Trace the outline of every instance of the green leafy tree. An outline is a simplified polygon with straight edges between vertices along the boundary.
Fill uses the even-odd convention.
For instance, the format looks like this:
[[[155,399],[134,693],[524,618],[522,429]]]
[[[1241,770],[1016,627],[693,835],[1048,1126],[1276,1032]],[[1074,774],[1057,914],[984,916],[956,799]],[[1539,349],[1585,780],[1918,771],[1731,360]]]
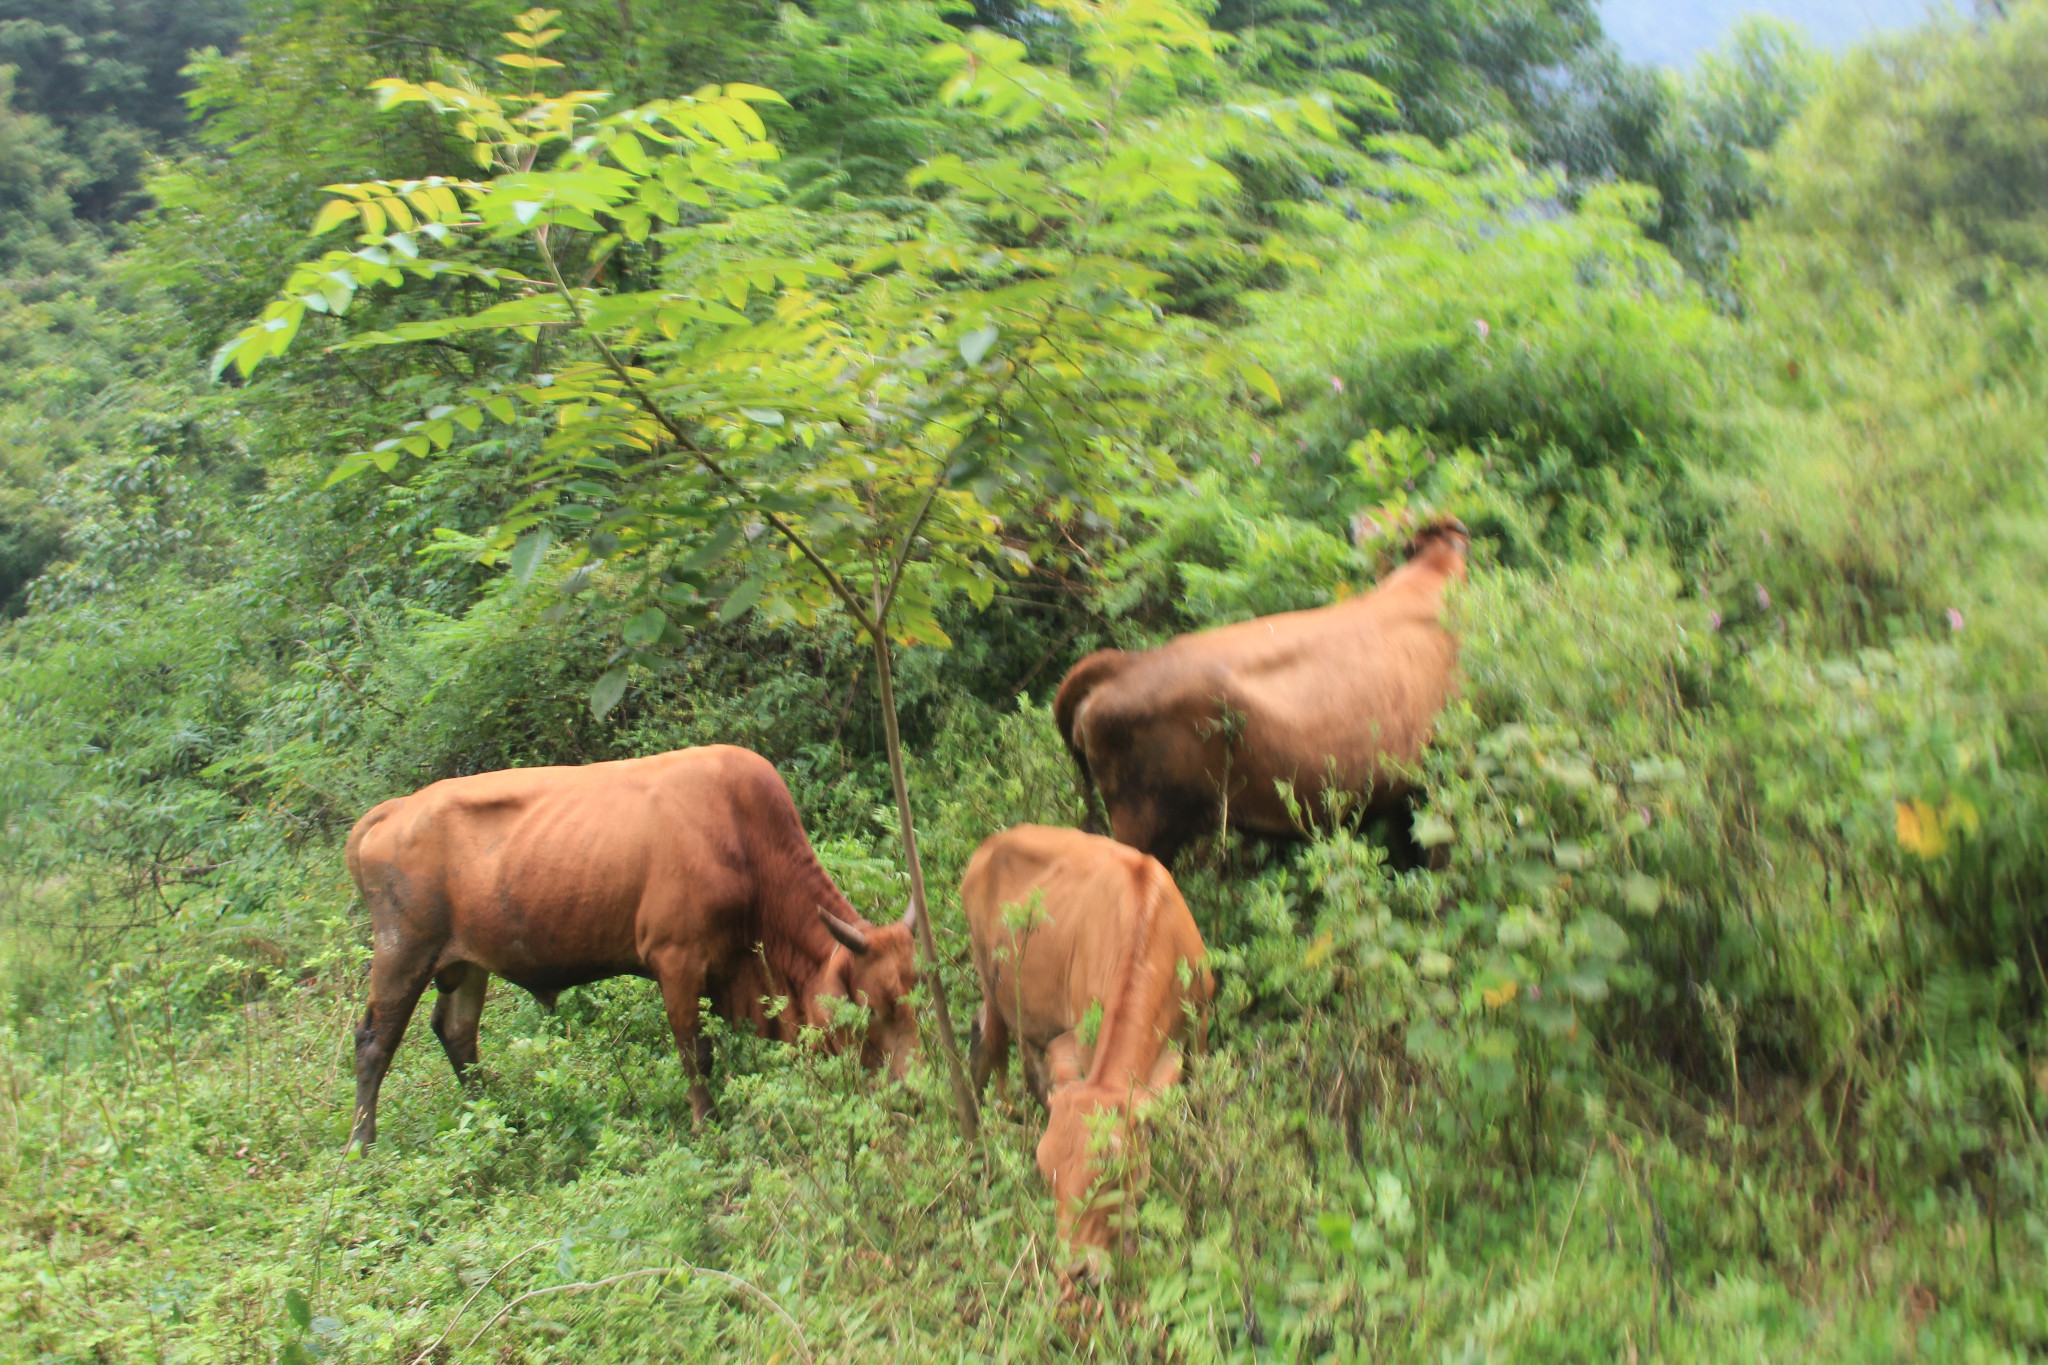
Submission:
[[[643,596],[591,706],[605,713],[680,626],[752,611],[802,625],[836,607],[870,643],[912,902],[929,956],[935,958],[893,694],[893,646],[948,644],[936,609],[955,593],[985,606],[1003,572],[1055,552],[1034,524],[1117,519],[1116,489],[1170,472],[1171,454],[1155,441],[1159,390],[1180,368],[1273,390],[1271,380],[1212,337],[1164,318],[1157,257],[1242,254],[1244,244],[1203,229],[1239,186],[1213,156],[1204,121],[1327,136],[1336,129],[1324,104],[1308,97],[1144,116],[1146,90],[1218,75],[1211,32],[1167,0],[1066,6],[1081,41],[1077,73],[1029,64],[1023,43],[983,29],[929,48],[924,60],[947,76],[940,95],[1011,138],[987,156],[936,155],[909,178],[933,199],[916,221],[873,220],[839,238],[784,205],[759,107],[779,100],[763,88],[735,83],[602,116],[597,92],[542,93],[556,11],[528,11],[497,62],[526,77],[519,91],[492,91],[457,71],[444,80],[378,82],[386,105],[423,104],[448,118],[486,176],[340,184],[315,229],[357,228],[359,245],[299,266],[265,314],[222,347],[215,364],[245,374],[285,350],[309,315],[341,316],[364,287],[463,280],[510,296],[475,312],[445,314],[348,339],[349,349],[513,333],[554,358],[518,383],[478,386],[339,466],[335,478],[433,456],[486,423],[539,418],[548,436],[524,476],[533,490],[472,551],[529,577],[557,536],[578,540],[573,562],[638,568]],[[659,288],[606,288],[607,261],[652,242],[663,252]],[[964,1131],[974,1130],[975,1109],[941,988],[933,996]]]
[[[14,101],[14,70],[0,66],[0,275],[13,276],[74,273],[98,255],[90,236],[74,215],[69,191],[86,175],[84,166],[64,150],[62,134],[41,116],[17,111]]]
[[[232,47],[246,23],[244,0],[0,0],[0,63],[17,68],[17,106],[47,118],[64,133],[66,150],[88,169],[71,190],[81,217],[105,223],[129,216],[141,205],[141,183],[149,155],[188,130],[187,81],[182,71],[194,50]]]
[[[1582,0],[1538,0],[1506,5],[1465,0],[1219,0],[1212,22],[1238,39],[1239,61],[1260,79],[1283,89],[1304,82],[1327,88],[1375,127],[1397,126],[1443,142],[1496,122],[1521,123],[1539,100],[1547,74],[1588,50],[1600,37],[1593,8]],[[1393,107],[1384,107],[1381,92],[1391,92]]]
[[[1581,55],[1567,81],[1546,91],[1531,116],[1531,158],[1562,170],[1575,195],[1596,184],[1624,179],[1656,189],[1659,198],[1645,230],[1731,307],[1736,299],[1727,277],[1743,225],[1763,207],[1769,194],[1761,158],[1819,89],[1829,62],[1794,27],[1758,16],[1742,22],[1720,50],[1706,55],[1687,76],[1625,62],[1609,48]]]

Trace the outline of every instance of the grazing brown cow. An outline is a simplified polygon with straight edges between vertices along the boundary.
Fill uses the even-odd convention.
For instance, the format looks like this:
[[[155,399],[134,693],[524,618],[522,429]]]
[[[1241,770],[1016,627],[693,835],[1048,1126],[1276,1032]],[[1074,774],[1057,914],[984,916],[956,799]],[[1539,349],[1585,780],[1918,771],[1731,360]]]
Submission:
[[[1202,938],[1172,878],[1157,860],[1109,839],[1071,829],[1022,825],[991,837],[974,853],[960,887],[984,999],[973,1024],[972,1067],[977,1090],[993,1071],[1005,1071],[1012,1036],[1020,1042],[1026,1083],[1051,1112],[1037,1151],[1038,1166],[1055,1193],[1060,1232],[1078,1249],[1110,1245],[1108,1210],[1089,1201],[1097,1176],[1090,1144],[1090,1117],[1105,1110],[1118,1116],[1107,1140],[1120,1149],[1128,1133],[1128,1107],[1176,1083],[1180,1068],[1179,1041],[1192,1030],[1198,1034],[1211,991]],[[1092,1044],[1082,1037],[1092,1013],[1099,1021]]]
[[[489,974],[505,977],[550,1006],[561,989],[624,974],[657,981],[684,1066],[694,1072],[690,1095],[698,1119],[710,1112],[708,1039],[698,1033],[700,996],[723,1016],[789,1042],[806,1023],[826,1029],[834,1047],[853,1041],[830,1031],[828,999],[850,999],[870,1008],[861,1060],[901,1077],[917,1044],[916,1020],[901,998],[917,983],[911,920],[877,927],[860,918],[818,863],[782,778],[766,760],[745,749],[719,745],[618,762],[504,771],[442,781],[373,809],[357,823],[346,845],[347,864],[373,919],[370,1001],[356,1038],[357,1097],[352,1143],[372,1142],[379,1087],[420,995],[430,980],[441,989],[432,1024],[459,1077],[476,1063],[478,1024]],[[771,1022],[759,999],[772,993],[791,1001]]]
[[[1100,650],[1081,659],[1065,677],[1054,702],[1055,720],[1082,773],[1100,790],[1115,838],[1170,863],[1185,845],[1223,824],[1268,837],[1301,837],[1303,820],[1328,825],[1332,793],[1352,794],[1361,817],[1386,812],[1406,797],[1397,769],[1415,763],[1451,685],[1457,645],[1440,621],[1446,582],[1464,577],[1469,539],[1463,524],[1448,518],[1422,529],[1409,546],[1409,559],[1372,590],[1327,607],[1268,616],[1179,638],[1147,652]],[[1290,787],[1299,813],[1279,792]]]

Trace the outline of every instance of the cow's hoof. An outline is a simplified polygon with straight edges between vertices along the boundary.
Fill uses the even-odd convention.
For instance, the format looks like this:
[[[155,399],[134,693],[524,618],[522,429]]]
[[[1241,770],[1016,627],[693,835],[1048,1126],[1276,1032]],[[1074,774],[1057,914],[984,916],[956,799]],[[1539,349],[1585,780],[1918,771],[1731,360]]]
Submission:
[[[717,1109],[708,1092],[699,1087],[692,1090],[690,1096],[693,1126],[703,1126],[716,1120],[717,1116]]]
[[[1100,1248],[1086,1247],[1060,1268],[1063,1303],[1084,1299],[1094,1303],[1096,1289],[1104,1282],[1107,1266],[1107,1254]]]

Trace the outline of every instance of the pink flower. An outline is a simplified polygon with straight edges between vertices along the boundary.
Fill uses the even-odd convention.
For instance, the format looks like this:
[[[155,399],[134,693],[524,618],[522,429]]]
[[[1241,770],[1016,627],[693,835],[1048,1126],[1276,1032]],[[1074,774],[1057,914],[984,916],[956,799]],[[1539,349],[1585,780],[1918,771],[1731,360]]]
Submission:
[[[1722,617],[1718,611],[1710,611],[1709,616],[1710,629],[1718,631],[1722,624]]]
[[[1262,462],[1261,455],[1258,451],[1254,450],[1251,455],[1251,460],[1255,468],[1262,467]]]
[[[1334,374],[1329,377],[1333,392],[1341,394],[1344,390],[1344,386],[1342,380]]]
[[[1962,613],[1958,610],[1952,607],[1946,610],[1946,615],[1951,632],[1959,632],[1963,627],[1964,623]]]
[[[1653,822],[1652,814],[1648,808],[1639,806],[1638,812],[1645,828],[1650,827]]]
[[[1540,987],[1533,984],[1527,988],[1529,998],[1533,1001],[1540,1001],[1542,997],[1542,993]]]
[[[1767,589],[1759,583],[1756,587],[1756,596],[1760,608],[1768,610],[1772,604]]]
[[[1472,323],[1473,330],[1478,338],[1484,342],[1490,335],[1490,326],[1484,318],[1475,318]]]

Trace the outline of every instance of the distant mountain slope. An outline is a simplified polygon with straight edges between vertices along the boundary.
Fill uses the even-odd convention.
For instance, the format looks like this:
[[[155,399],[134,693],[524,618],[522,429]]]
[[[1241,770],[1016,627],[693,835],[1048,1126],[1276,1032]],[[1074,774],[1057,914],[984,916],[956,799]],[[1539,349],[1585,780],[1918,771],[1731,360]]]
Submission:
[[[1680,66],[1721,43],[1738,17],[1761,12],[1800,25],[1817,44],[1836,51],[1879,32],[1911,27],[1942,7],[1938,0],[1602,0],[1598,7],[1604,28],[1629,60]]]

